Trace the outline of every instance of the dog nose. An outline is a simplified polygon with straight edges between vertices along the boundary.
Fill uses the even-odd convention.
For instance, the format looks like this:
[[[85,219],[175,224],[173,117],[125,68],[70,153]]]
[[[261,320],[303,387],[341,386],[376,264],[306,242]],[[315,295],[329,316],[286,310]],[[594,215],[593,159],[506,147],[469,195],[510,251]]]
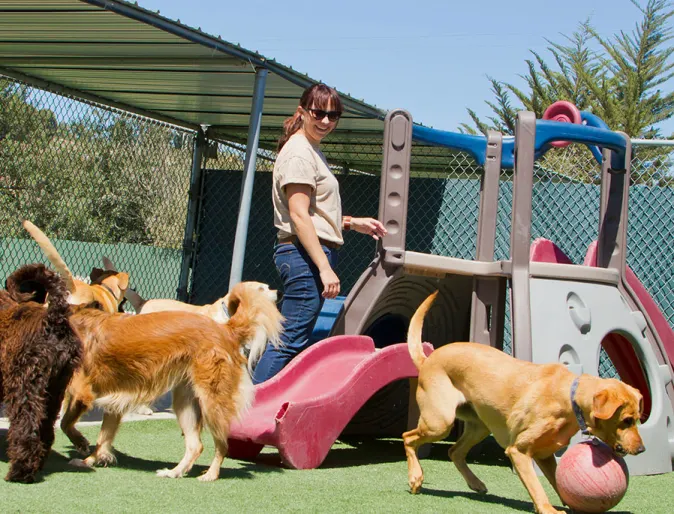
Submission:
[[[644,445],[642,444],[637,448],[636,453],[636,455],[643,453],[646,450]]]

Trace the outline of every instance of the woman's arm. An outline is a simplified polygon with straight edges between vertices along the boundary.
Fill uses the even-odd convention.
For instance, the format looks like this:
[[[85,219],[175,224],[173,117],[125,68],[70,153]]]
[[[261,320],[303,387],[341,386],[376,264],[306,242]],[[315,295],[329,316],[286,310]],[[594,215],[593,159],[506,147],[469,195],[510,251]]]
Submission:
[[[348,216],[343,216],[342,225],[344,230],[353,230],[357,232],[372,236],[376,241],[387,234],[387,231],[383,224],[378,220],[374,218],[360,218]]]
[[[311,186],[304,184],[287,184],[285,190],[288,201],[291,223],[300,242],[307,252],[313,263],[317,266],[324,289],[322,293],[325,298],[334,298],[340,293],[340,283],[339,279],[333,270],[322,248],[316,231],[309,214],[310,200],[312,192]]]

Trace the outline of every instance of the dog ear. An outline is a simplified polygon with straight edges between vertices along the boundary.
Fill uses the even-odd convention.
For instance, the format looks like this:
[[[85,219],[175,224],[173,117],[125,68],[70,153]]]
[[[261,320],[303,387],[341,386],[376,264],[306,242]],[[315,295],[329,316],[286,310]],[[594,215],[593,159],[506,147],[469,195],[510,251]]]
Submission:
[[[642,393],[637,389],[629,385],[629,389],[637,405],[638,410],[637,417],[642,418],[644,415],[644,399]],[[644,421],[646,420],[641,420]]]
[[[92,284],[98,283],[97,282],[105,272],[102,268],[93,267],[90,273],[90,277],[89,277]]]
[[[128,288],[129,284],[129,276],[127,273],[121,272],[116,275],[118,280],[118,285],[120,289],[125,290]]]
[[[227,295],[226,299],[226,304],[228,313],[231,318],[238,308],[240,304],[240,300],[238,296],[231,295]]]
[[[644,402],[643,395],[639,394],[639,415],[640,417],[643,416],[644,410]]]
[[[0,310],[12,308],[16,306],[18,302],[5,290],[0,290]]]
[[[609,420],[623,404],[622,400],[616,392],[610,389],[602,389],[595,394],[593,400],[593,411],[592,413],[594,417],[603,420]]]
[[[112,271],[117,271],[114,264],[110,259],[103,255],[102,259],[103,265],[105,270]]]

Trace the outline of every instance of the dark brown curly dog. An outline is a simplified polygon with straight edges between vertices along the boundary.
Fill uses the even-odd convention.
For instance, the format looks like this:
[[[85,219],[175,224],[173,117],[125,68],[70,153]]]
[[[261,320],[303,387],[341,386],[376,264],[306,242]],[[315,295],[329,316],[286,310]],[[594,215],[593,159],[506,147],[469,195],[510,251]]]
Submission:
[[[33,483],[37,473],[43,468],[54,440],[54,426],[64,395],[65,390],[82,358],[82,344],[72,329],[68,320],[72,310],[66,300],[68,292],[62,278],[39,263],[18,268],[6,281],[6,291],[0,291],[0,403],[4,404],[10,426],[7,435],[8,453],[10,469],[5,479],[9,481]],[[45,298],[48,303],[46,309],[44,304]]]

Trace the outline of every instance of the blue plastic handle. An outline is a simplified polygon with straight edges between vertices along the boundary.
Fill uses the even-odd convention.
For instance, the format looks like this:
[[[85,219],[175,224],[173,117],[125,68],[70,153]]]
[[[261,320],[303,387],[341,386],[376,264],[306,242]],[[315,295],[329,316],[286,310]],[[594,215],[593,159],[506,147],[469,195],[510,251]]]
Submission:
[[[487,141],[485,136],[481,136],[457,133],[434,129],[418,125],[413,125],[412,134],[412,139],[421,142],[467,152],[473,157],[478,164],[483,165],[486,158],[486,149]]]
[[[598,162],[601,162],[601,153],[597,147],[606,147],[615,151],[612,165],[614,169],[624,169],[626,141],[620,134],[609,130],[605,123],[597,117],[586,112],[587,125],[581,125],[544,120],[536,120],[535,159],[541,158],[551,147],[550,143],[557,141],[571,141],[585,144],[589,146]],[[472,156],[479,165],[483,166],[486,158],[487,141],[485,136],[480,136],[449,132],[416,125],[413,125],[412,138],[417,141],[467,152]],[[514,138],[504,138],[502,152],[502,168],[512,169],[514,165],[514,154],[515,142]]]
[[[624,169],[625,154],[626,148],[626,140],[621,134],[608,130],[585,125],[581,125],[544,120],[536,120],[536,155],[540,150],[544,154],[550,142],[559,141],[571,141],[585,144],[589,146],[593,145],[613,150],[612,165],[613,169]]]
[[[603,129],[610,130],[608,126],[602,119],[595,115],[586,111],[581,111],[581,118],[584,123],[589,126]],[[603,158],[601,150],[596,146],[588,146],[595,159],[597,163],[601,165]]]

